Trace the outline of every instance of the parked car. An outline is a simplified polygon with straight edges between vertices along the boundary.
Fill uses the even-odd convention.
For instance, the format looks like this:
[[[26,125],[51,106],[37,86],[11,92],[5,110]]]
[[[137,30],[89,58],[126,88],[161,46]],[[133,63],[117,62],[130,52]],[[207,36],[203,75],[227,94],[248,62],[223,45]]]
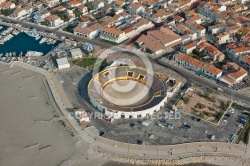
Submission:
[[[158,127],[164,128],[164,126],[161,122],[160,124],[159,122]]]
[[[187,130],[190,130],[191,128],[191,126],[186,124],[183,124],[183,128]]]
[[[168,126],[166,126],[170,129],[173,129],[173,124],[168,124]]]
[[[193,116],[190,118],[194,121],[199,122],[202,120],[199,118],[197,118]]]
[[[216,139],[215,138],[215,135],[211,135],[210,138],[212,140]]]

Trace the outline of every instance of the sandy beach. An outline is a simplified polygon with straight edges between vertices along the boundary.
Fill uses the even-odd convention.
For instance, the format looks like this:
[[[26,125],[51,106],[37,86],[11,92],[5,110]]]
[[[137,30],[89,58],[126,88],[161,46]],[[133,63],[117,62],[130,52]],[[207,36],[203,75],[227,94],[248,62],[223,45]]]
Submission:
[[[57,111],[51,100],[50,100],[44,84],[43,76],[37,74],[29,70],[27,70],[17,66],[13,66],[10,68],[4,64],[0,64],[0,89],[1,93],[0,98],[1,103],[0,120],[0,165],[10,166],[21,165],[58,165],[73,154],[76,146],[75,144],[77,140],[70,135],[58,121],[59,118],[55,118]]]

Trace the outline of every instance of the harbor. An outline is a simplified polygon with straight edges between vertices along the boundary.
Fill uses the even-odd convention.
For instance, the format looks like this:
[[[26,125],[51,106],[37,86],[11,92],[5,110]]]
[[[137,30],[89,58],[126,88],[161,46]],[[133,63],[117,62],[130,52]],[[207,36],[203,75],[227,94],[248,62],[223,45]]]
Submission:
[[[31,51],[33,52],[32,55],[37,56],[41,56],[46,54],[52,49],[60,43],[61,42],[54,39],[40,36],[38,33],[34,33],[33,31],[28,31],[24,32],[10,27],[6,29],[6,27],[4,27],[0,33],[1,37],[0,44],[0,56],[7,56],[5,57],[14,56],[23,56],[27,54]],[[39,53],[35,54],[34,55],[34,51]]]
[[[48,62],[47,57],[50,53],[63,43],[55,36],[43,32],[39,32],[35,29],[29,29],[25,28],[15,25],[8,26],[0,25],[0,61],[6,63],[11,63],[15,61],[20,61],[18,62],[26,63],[49,70],[50,66]]]
[[[0,22],[0,57],[19,57],[26,56],[30,57],[32,56],[36,57],[40,56],[45,55],[49,52],[60,43],[61,43],[61,39],[55,35],[43,32],[40,32],[35,29],[29,29],[22,27],[18,25]]]

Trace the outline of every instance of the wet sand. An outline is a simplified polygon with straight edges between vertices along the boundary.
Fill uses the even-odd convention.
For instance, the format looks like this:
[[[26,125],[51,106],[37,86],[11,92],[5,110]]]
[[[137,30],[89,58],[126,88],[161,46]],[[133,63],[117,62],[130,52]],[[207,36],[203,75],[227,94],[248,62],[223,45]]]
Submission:
[[[119,163],[113,162],[108,162],[102,165],[103,166],[146,166],[144,165],[140,165],[126,164]],[[202,163],[195,163],[197,164],[192,164],[182,165],[185,166],[215,166],[217,165]],[[152,164],[151,166],[153,166]]]
[[[32,71],[24,69],[15,65],[10,68],[7,66],[0,63],[0,100],[1,104],[0,115],[0,165],[8,166],[23,165],[35,165],[39,166],[50,165],[58,165],[68,158],[74,153],[75,145],[77,139],[72,137],[58,121],[60,119],[53,117],[57,111],[46,90],[44,83],[43,77]]]

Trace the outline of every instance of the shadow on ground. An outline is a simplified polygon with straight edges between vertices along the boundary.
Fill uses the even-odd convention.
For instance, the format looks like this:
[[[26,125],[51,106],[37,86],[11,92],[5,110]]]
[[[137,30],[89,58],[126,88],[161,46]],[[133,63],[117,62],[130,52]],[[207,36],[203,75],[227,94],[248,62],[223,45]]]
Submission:
[[[81,97],[86,101],[89,102],[88,88],[88,84],[92,77],[92,72],[88,72],[88,73],[84,75],[81,79],[78,84],[78,92]]]

